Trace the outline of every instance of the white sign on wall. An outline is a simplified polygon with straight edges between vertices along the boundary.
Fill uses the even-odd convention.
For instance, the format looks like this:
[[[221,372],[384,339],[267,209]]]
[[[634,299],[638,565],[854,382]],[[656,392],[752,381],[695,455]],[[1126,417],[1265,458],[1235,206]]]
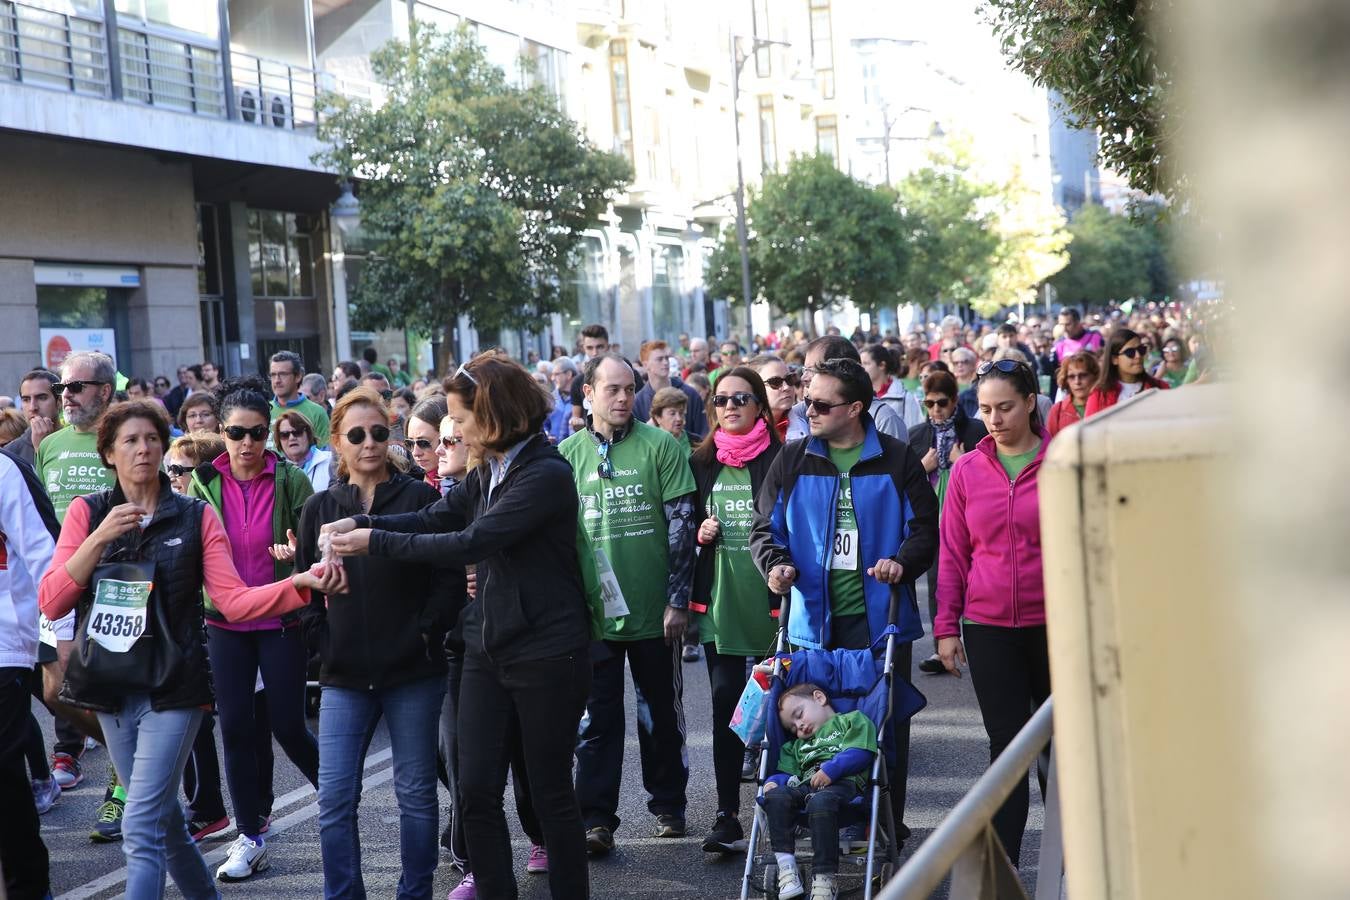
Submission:
[[[47,368],[57,372],[66,357],[72,353],[82,351],[97,351],[105,353],[116,361],[115,330],[108,328],[91,329],[54,327],[56,328],[40,328],[40,337],[42,357]]]
[[[34,280],[37,285],[131,288],[139,287],[141,283],[139,270],[132,267],[105,266],[53,263],[34,263]]]

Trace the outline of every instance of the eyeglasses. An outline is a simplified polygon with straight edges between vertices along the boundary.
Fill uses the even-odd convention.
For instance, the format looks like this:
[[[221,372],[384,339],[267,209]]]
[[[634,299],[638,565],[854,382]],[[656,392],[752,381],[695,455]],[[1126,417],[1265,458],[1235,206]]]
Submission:
[[[344,436],[347,442],[353,445],[359,445],[365,442],[367,435],[367,428],[356,426],[347,431]],[[391,431],[387,426],[376,424],[369,429],[369,433],[376,443],[384,443],[389,439]]]
[[[952,401],[948,398],[945,397],[934,400],[925,399],[923,402],[925,407],[932,409],[936,408],[941,409],[945,409]]]
[[[597,449],[600,460],[597,470],[597,474],[600,478],[608,480],[614,478],[614,467],[612,462],[609,457],[610,445],[609,441],[603,441],[598,445]]]
[[[475,387],[479,385],[479,382],[467,368],[467,364],[461,364],[452,377],[452,379],[460,377],[461,375],[469,380]]]
[[[277,436],[280,440],[285,441],[301,437],[308,437],[308,432],[300,430],[278,430]]]
[[[187,466],[175,464],[169,464],[165,466],[166,473],[174,478],[178,478],[188,474],[193,470],[193,466]]]
[[[828,415],[835,408],[850,405],[852,401],[842,401],[835,403],[829,403],[825,401],[809,399],[805,401],[808,412],[814,410],[819,416]]]
[[[800,386],[801,382],[801,378],[799,374],[795,373],[790,373],[785,376],[774,376],[764,380],[765,385],[774,390],[781,389],[785,384],[794,388]]]
[[[977,377],[982,377],[995,370],[1005,374],[1012,374],[1019,371],[1030,371],[1030,367],[1023,361],[1008,359],[984,362],[976,370]]]
[[[455,436],[451,437],[440,437],[440,443],[442,447],[448,450],[462,443],[463,439],[462,437]]]
[[[1118,355],[1133,359],[1137,357],[1146,358],[1148,352],[1146,348],[1139,346],[1122,349]]]
[[[727,406],[729,404],[735,408],[741,408],[752,402],[756,401],[755,397],[752,393],[746,392],[738,392],[728,395],[715,395],[712,399],[715,407],[720,408]]]
[[[423,451],[430,450],[435,446],[433,441],[425,439],[404,439],[403,444],[409,450],[417,449]]]
[[[246,436],[251,438],[254,442],[260,442],[266,439],[268,432],[268,427],[264,425],[259,425],[248,428],[237,426],[229,426],[224,429],[224,433],[229,440],[236,441],[242,441]]]
[[[73,381],[62,383],[54,383],[51,385],[53,393],[58,397],[67,392],[74,394],[81,394],[87,385],[105,385],[110,384],[107,382],[90,380],[86,381],[74,380]]]

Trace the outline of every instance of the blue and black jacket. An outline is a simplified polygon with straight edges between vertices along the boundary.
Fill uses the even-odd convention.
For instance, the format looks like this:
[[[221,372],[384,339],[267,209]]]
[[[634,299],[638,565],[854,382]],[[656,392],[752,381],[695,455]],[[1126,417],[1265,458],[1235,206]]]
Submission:
[[[831,646],[829,582],[840,475],[822,439],[810,438],[790,442],[774,461],[756,497],[756,512],[750,544],[757,567],[767,576],[774,566],[791,565],[799,571],[790,596],[788,638],[794,646],[822,649]],[[938,509],[935,495],[918,456],[905,442],[878,432],[869,414],[863,417],[865,433],[861,457],[849,473],[858,531],[869,629],[874,640],[886,628],[891,588],[864,573],[880,558],[891,557],[904,568],[897,625],[900,641],[913,641],[923,636],[913,584],[933,563],[938,549]]]

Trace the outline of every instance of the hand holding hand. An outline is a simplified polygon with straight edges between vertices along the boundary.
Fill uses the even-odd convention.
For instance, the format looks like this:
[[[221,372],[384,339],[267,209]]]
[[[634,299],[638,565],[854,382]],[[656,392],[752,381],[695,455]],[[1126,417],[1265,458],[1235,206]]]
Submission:
[[[345,568],[339,565],[316,563],[305,572],[296,574],[291,577],[292,584],[298,589],[308,589],[318,591],[328,596],[348,593],[348,586]]]
[[[369,546],[372,529],[365,528],[334,534],[332,538],[332,550],[340,557],[366,555],[369,551]]]
[[[786,595],[791,588],[797,575],[796,569],[789,565],[780,565],[772,567],[767,580],[769,590],[778,595]]]
[[[885,584],[896,584],[901,581],[903,574],[903,566],[891,558],[883,558],[878,560],[874,566],[867,569],[866,573],[874,578],[879,582]]]
[[[354,518],[348,517],[333,522],[322,525],[320,529],[320,534],[343,534],[356,530],[356,523]]]

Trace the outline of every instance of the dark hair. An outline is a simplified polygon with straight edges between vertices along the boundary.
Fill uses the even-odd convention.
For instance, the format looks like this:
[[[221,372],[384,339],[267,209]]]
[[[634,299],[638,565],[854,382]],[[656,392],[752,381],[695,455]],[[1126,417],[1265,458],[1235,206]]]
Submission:
[[[777,710],[781,711],[783,703],[787,698],[796,696],[803,697],[810,697],[817,691],[829,697],[828,691],[818,684],[811,682],[802,682],[786,688],[780,694],[777,703]]]
[[[373,365],[378,362],[378,354],[374,347],[368,345],[362,352],[362,358],[367,362]]]
[[[819,350],[823,352],[822,359],[827,360],[842,358],[860,362],[860,356],[858,350],[849,340],[838,335],[828,335],[808,342],[803,355],[810,355]]]
[[[934,393],[941,394],[955,399],[959,393],[959,388],[955,378],[950,372],[940,370],[929,373],[922,382],[923,394]]]
[[[865,411],[869,411],[874,392],[869,376],[856,359],[837,357],[827,359],[813,369],[817,376],[824,375],[838,379],[841,383],[844,402],[862,402]]]
[[[96,438],[96,447],[101,460],[106,468],[115,469],[109,459],[109,453],[115,443],[117,433],[122,425],[133,419],[143,419],[149,421],[154,425],[160,439],[162,451],[167,452],[170,440],[170,425],[167,412],[162,404],[152,399],[122,401],[111,405],[99,421]]]
[[[1096,354],[1088,351],[1080,351],[1066,358],[1062,361],[1056,374],[1056,384],[1064,390],[1068,391],[1067,374],[1070,365],[1084,365],[1089,375],[1090,384],[1095,385],[1100,376],[1100,362]]]
[[[1074,322],[1081,322],[1082,318],[1082,314],[1076,307],[1066,306],[1059,311],[1059,315],[1067,316]]]
[[[413,404],[410,415],[410,419],[416,419],[430,425],[434,428],[439,430],[441,422],[447,414],[447,402],[443,396],[430,396]]]
[[[392,399],[396,397],[404,400],[410,408],[415,407],[418,401],[415,393],[407,387],[403,387],[394,390]]]
[[[912,373],[911,377],[917,377],[919,371],[924,364],[931,361],[928,352],[926,348],[915,348],[904,352],[902,363],[907,373]]]
[[[1001,380],[1008,382],[1021,397],[1036,397],[1039,393],[1039,383],[1034,371],[1028,363],[1020,362],[1011,373],[1005,373],[996,367],[992,367],[982,375],[977,375],[972,386],[978,398],[979,388],[988,381]],[[1033,431],[1040,431],[1041,425],[1039,406],[1033,403],[1030,413],[1030,424]]]
[[[998,327],[996,333],[1000,335],[1004,335],[1016,337],[1018,334],[1018,327],[1008,322],[1006,322]]]
[[[142,391],[149,393],[152,391],[149,383],[145,379],[137,377],[131,377],[127,379],[127,385],[128,390],[132,386],[140,387]]]
[[[608,343],[609,337],[607,330],[603,325],[597,324],[592,324],[582,328],[580,334],[582,338],[597,338],[602,339]]]
[[[303,361],[299,354],[292,351],[283,350],[273,354],[270,358],[269,363],[289,363],[293,370],[293,374],[300,376],[304,374],[304,370]]]
[[[1136,340],[1141,337],[1129,328],[1120,327],[1112,330],[1100,353],[1099,361],[1101,369],[1095,388],[1105,391],[1111,391],[1119,385],[1119,372],[1117,366],[1112,362],[1113,358],[1119,355],[1123,347],[1132,340]]]
[[[899,354],[890,348],[880,343],[874,343],[863,348],[862,353],[869,355],[876,364],[880,365],[885,373],[892,376],[896,375],[899,370]]]
[[[21,377],[20,382],[20,386],[26,381],[39,378],[47,380],[51,384],[55,384],[60,382],[60,376],[56,373],[48,369],[42,367],[38,367],[30,370]]]
[[[335,369],[340,370],[349,377],[353,379],[359,379],[361,372],[359,365],[351,361],[342,361],[335,364]]]
[[[225,421],[234,410],[239,409],[257,412],[270,422],[271,407],[268,398],[268,390],[263,387],[260,376],[245,376],[226,380],[218,387],[217,394],[220,399],[218,416],[223,427]]]
[[[359,385],[358,379],[349,377],[345,382],[338,387],[333,398],[334,402],[338,401],[349,392],[357,388]]]
[[[217,419],[219,424],[222,420],[217,401],[212,393],[204,391],[196,391],[185,399],[180,406],[177,417],[177,424],[180,430],[187,432],[186,417],[189,410],[197,406],[206,405]]]
[[[372,370],[363,375],[359,380],[362,384],[370,382],[378,381],[382,382],[386,385],[392,386],[388,377],[380,372]]]
[[[773,418],[763,380],[754,369],[746,365],[739,365],[720,375],[718,381],[719,386],[727,377],[740,378],[748,383],[759,407],[759,419],[765,423],[771,444],[778,444],[780,440]],[[707,434],[694,451],[691,458],[703,463],[711,463],[715,458],[716,453],[715,434],[721,429],[714,416],[709,418],[713,423]],[[710,396],[708,405],[712,405]],[[869,394],[871,390],[869,381]]]
[[[620,362],[632,372],[633,368],[630,362],[618,353],[607,352],[586,361],[582,366],[583,384],[593,386],[598,370],[604,361],[611,360]]]
[[[193,364],[186,366],[186,369],[192,373],[196,379],[200,382],[204,379],[204,373],[200,364]]]
[[[687,410],[688,404],[688,398],[680,388],[666,387],[655,392],[652,398],[649,414],[649,422],[654,422],[667,409]]]
[[[312,425],[304,415],[292,410],[281,414],[272,424],[272,431],[274,443],[280,453],[281,439],[279,432],[282,422],[289,423],[292,427],[306,433],[312,446],[315,442],[315,437]]]
[[[553,397],[524,367],[504,355],[489,351],[478,355],[445,380],[445,391],[458,397],[463,404],[471,409],[486,448],[501,452],[539,432],[554,407]]]

